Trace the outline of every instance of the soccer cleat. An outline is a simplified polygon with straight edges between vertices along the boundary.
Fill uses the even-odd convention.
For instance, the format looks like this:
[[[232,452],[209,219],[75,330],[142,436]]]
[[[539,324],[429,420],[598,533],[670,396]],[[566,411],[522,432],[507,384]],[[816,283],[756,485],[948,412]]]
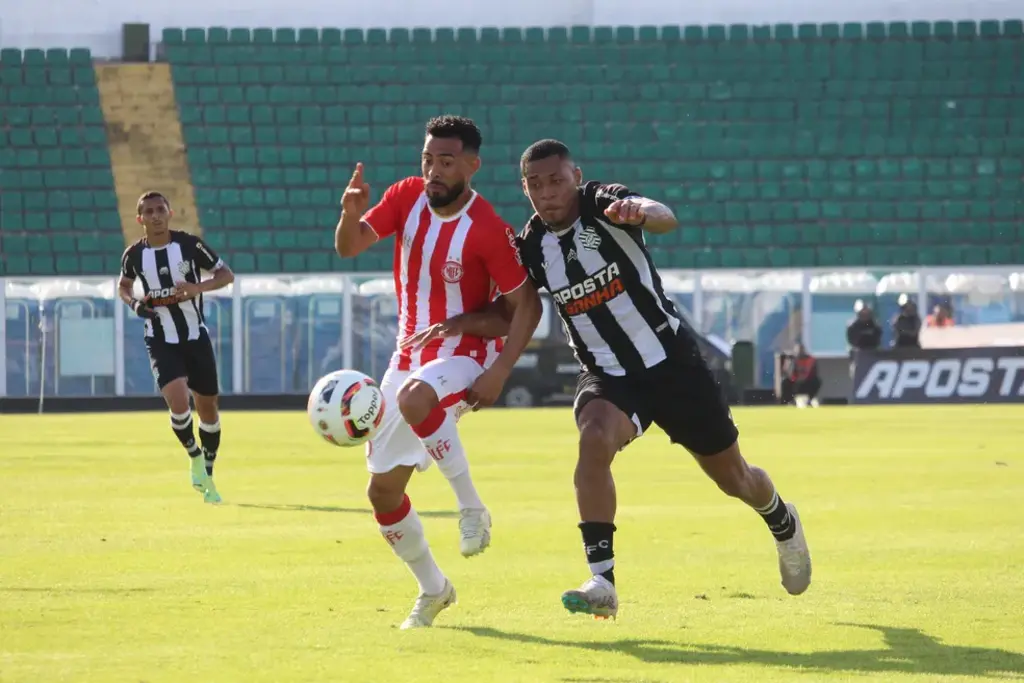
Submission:
[[[590,578],[578,589],[566,591],[561,598],[563,606],[571,613],[581,613],[590,614],[597,618],[613,618],[617,617],[618,603],[617,594],[615,586],[602,576],[596,575]]]
[[[206,486],[203,492],[203,498],[205,503],[217,504],[223,501],[215,486],[213,478],[208,476]]]
[[[806,591],[811,581],[811,558],[803,527],[794,504],[787,503],[787,508],[794,521],[795,527],[795,533],[789,540],[781,541],[776,541],[779,559],[779,567],[782,585],[792,595],[799,595]]]
[[[460,535],[460,552],[465,557],[470,557],[483,552],[490,544],[491,536],[490,532],[491,526],[491,519],[489,513],[486,509],[462,509],[459,523]]]
[[[199,455],[194,457],[190,457],[190,469],[191,481],[193,489],[202,494],[204,494],[207,484],[208,476],[205,469],[205,464],[203,456]]]
[[[451,582],[446,579],[444,587],[438,595],[429,595],[423,594],[419,595],[410,614],[400,625],[400,630],[431,627],[436,616],[442,611],[456,602],[456,592]]]

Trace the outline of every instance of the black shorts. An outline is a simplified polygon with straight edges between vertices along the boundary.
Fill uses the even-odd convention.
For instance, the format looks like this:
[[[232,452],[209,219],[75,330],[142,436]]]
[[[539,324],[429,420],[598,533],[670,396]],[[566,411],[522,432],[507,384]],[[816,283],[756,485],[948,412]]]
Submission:
[[[199,339],[172,344],[150,338],[145,339],[153,375],[161,391],[169,382],[182,377],[187,378],[188,387],[197,394],[207,396],[219,395],[219,386],[216,359],[210,338],[205,330],[201,330]]]
[[[701,355],[695,341],[685,333],[678,338],[678,345],[674,355],[641,375],[613,376],[585,371],[579,376],[574,406],[577,421],[584,406],[592,400],[601,399],[611,402],[630,418],[638,427],[638,436],[647,431],[652,423],[656,424],[676,443],[701,456],[715,455],[727,449],[737,441],[738,435],[724,392]]]

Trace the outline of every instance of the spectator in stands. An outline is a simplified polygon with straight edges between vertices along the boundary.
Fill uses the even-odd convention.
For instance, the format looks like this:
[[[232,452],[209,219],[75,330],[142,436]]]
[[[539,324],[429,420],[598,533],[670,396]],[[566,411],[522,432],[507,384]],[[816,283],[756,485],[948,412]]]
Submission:
[[[906,294],[902,294],[899,299],[900,312],[893,320],[892,326],[894,334],[893,348],[920,348],[919,336],[922,322],[917,310],[916,304]]]
[[[882,330],[875,318],[872,309],[861,300],[855,303],[854,310],[857,317],[847,326],[847,340],[853,351],[862,350],[877,350],[881,344]]]
[[[780,403],[785,404],[796,404],[800,407],[804,407],[807,403],[816,407],[818,403],[818,395],[823,384],[818,373],[815,359],[806,349],[801,342],[796,348],[793,355],[786,358],[783,366],[785,373],[781,383],[781,390]]]
[[[954,322],[951,307],[947,304],[938,304],[933,308],[933,313],[927,316],[925,324],[929,327],[937,327],[941,328],[954,326]]]
[[[851,348],[850,357],[850,376],[854,377],[856,357],[860,351],[870,351],[877,350],[881,344],[882,331],[881,327],[875,318],[872,309],[861,300],[856,300],[854,308],[856,318],[847,326],[847,339]]]

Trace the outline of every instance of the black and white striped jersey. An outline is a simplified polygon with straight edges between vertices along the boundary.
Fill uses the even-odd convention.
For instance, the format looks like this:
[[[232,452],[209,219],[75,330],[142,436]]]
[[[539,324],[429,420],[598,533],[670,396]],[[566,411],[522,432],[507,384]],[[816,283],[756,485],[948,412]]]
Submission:
[[[157,318],[145,322],[145,337],[171,344],[198,339],[205,326],[202,294],[184,303],[177,303],[175,283],[182,282],[197,283],[201,281],[200,270],[214,272],[224,264],[211,248],[198,237],[182,231],[170,231],[170,242],[165,246],[151,247],[144,237],[128,247],[122,257],[121,276],[131,280],[140,279],[150,306],[159,314]]]
[[[554,232],[535,214],[517,238],[522,260],[536,286],[550,291],[560,316],[567,339],[581,365],[588,371],[620,376],[641,372],[666,360],[675,343],[681,320],[673,302],[665,295],[659,275],[646,248],[642,228],[614,224],[603,213],[615,200],[641,196],[624,186],[590,181],[579,188],[580,218],[572,227],[558,233]]]

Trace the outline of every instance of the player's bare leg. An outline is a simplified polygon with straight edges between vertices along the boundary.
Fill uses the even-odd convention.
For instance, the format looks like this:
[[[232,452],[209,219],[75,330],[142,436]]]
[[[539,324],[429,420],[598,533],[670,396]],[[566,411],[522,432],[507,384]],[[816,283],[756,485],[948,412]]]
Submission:
[[[213,478],[213,468],[219,448],[221,435],[217,395],[208,396],[193,392],[196,411],[199,416],[199,437],[207,478],[206,486],[203,492],[205,502],[214,503],[221,503],[221,497],[216,488]]]
[[[592,576],[578,589],[566,591],[562,596],[562,602],[567,611],[591,614],[598,618],[616,617],[618,602],[614,581],[614,552],[613,547],[614,521],[617,503],[615,485],[611,470],[615,454],[636,435],[636,425],[613,404],[603,399],[592,399],[582,409],[578,417],[579,437],[579,455],[574,477],[575,488],[585,552]]]
[[[792,595],[799,595],[808,589],[811,579],[811,559],[803,528],[795,506],[791,503],[785,503],[779,496],[768,474],[762,469],[748,464],[742,456],[737,442],[724,451],[711,456],[694,456],[704,471],[727,495],[740,499],[760,514],[767,524],[775,539],[779,558],[779,568],[784,588]]]
[[[196,442],[193,426],[193,419],[189,401],[189,393],[186,377],[179,377],[166,384],[161,391],[171,414],[171,425],[175,435],[186,450],[190,459],[190,472],[192,485],[195,490],[204,495],[209,481],[209,477],[206,472],[202,450]]]
[[[398,393],[399,408],[403,416],[419,438],[424,447],[448,481],[457,498],[460,514],[460,550],[464,557],[468,557],[481,553],[489,546],[491,538],[491,521],[489,512],[481,500],[470,475],[468,460],[458,432],[456,418],[441,406],[437,393],[429,384],[420,380],[410,380],[403,385]]]
[[[421,521],[405,492],[415,468],[408,466],[399,466],[389,472],[371,475],[367,493],[382,535],[397,556],[405,562],[419,584],[419,595],[410,614],[401,625],[402,629],[429,627],[440,612],[455,602],[456,596],[454,588],[438,567],[429,548]]]

